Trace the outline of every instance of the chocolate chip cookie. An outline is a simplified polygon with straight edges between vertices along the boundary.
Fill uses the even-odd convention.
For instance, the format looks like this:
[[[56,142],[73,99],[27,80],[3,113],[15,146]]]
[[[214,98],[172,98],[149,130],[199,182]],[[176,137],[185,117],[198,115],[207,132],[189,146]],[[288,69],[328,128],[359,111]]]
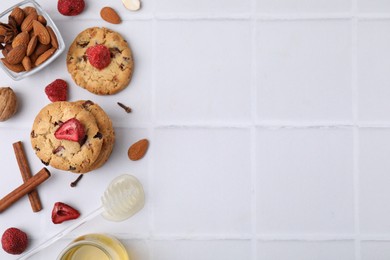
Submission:
[[[100,130],[101,135],[98,138],[102,138],[103,142],[102,146],[101,151],[95,162],[91,165],[90,169],[85,169],[85,171],[91,171],[96,169],[102,166],[108,159],[112,152],[115,141],[115,134],[111,120],[102,108],[97,104],[89,100],[85,101],[80,100],[73,103],[80,105],[94,116],[96,120],[97,125]]]
[[[93,27],[82,31],[74,40],[69,49],[67,56],[67,66],[68,70],[76,84],[84,88],[93,93],[100,95],[109,95],[117,93],[126,87],[130,82],[133,72],[134,64],[131,49],[127,43],[120,34],[109,29],[105,28]],[[97,45],[104,45],[109,49],[111,56],[111,61],[108,66],[100,70],[93,66],[91,64],[88,60],[87,49]]]
[[[45,164],[61,170],[67,170],[78,173],[83,173],[93,165],[100,154],[103,142],[96,120],[92,113],[87,110],[81,105],[64,101],[65,102],[55,102],[46,106],[39,112],[34,121],[31,133],[31,144],[37,155],[41,160]],[[58,139],[53,135],[59,127],[66,121],[73,118],[77,119],[84,126],[85,132],[85,138],[80,142]]]

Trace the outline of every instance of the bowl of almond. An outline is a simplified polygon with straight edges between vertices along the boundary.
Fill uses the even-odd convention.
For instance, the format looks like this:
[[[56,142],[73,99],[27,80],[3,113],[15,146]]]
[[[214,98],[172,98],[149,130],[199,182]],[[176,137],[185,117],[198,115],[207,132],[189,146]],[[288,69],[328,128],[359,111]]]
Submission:
[[[0,61],[0,66],[13,80],[19,80],[29,76],[39,71],[48,65],[58,57],[65,49],[65,45],[61,35],[58,29],[48,14],[42,8],[38,3],[33,0],[26,0],[15,5],[0,14]]]

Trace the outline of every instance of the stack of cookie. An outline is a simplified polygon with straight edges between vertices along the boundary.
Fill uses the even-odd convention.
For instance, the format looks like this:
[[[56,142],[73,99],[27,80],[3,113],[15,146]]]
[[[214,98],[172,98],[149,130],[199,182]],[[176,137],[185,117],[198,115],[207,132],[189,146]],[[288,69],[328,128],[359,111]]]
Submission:
[[[34,121],[31,133],[31,144],[37,155],[45,165],[49,165],[55,168],[76,173],[86,173],[101,167],[108,159],[112,151],[115,140],[115,133],[110,119],[101,107],[91,101],[65,102],[54,102],[44,107],[39,113]],[[78,121],[82,125],[83,137],[81,141],[59,139],[57,133],[60,127],[70,120]],[[65,129],[69,134],[75,129]]]

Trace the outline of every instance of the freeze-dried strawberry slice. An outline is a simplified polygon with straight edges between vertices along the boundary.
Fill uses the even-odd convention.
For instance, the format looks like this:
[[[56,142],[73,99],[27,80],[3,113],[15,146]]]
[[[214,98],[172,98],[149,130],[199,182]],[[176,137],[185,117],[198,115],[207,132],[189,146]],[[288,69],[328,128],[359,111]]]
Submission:
[[[66,101],[67,99],[67,84],[64,80],[60,79],[57,79],[51,83],[47,86],[45,88],[45,92],[48,97],[50,101],[54,102],[59,101]]]
[[[85,135],[85,131],[84,127],[81,123],[80,121],[75,118],[71,118],[63,123],[59,127],[54,134],[54,135],[57,139],[64,140],[79,142],[84,139]]]
[[[109,49],[105,46],[101,44],[97,44],[99,45],[92,46],[88,48],[86,52],[87,56],[88,59],[91,65],[100,70],[104,69],[105,68],[110,64],[111,60],[111,54]]]
[[[80,215],[80,214],[77,210],[70,206],[64,203],[60,202],[56,202],[54,205],[52,212],[52,222],[55,224],[59,224],[63,222],[68,220],[77,219]]]

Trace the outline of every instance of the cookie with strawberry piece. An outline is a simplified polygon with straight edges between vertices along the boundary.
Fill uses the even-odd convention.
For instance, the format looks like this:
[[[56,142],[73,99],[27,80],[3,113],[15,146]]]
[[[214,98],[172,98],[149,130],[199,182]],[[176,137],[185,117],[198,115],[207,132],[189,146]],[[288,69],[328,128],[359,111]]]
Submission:
[[[77,173],[86,173],[86,169],[90,169],[100,154],[103,142],[100,131],[95,118],[92,113],[86,110],[79,104],[63,101],[57,101],[46,106],[39,112],[34,121],[31,132],[31,144],[36,154],[41,160],[45,164],[61,170],[71,171]]]
[[[112,152],[114,146],[115,140],[115,133],[111,119],[99,105],[89,100],[81,100],[74,103],[82,105],[84,109],[92,113],[95,118],[102,135],[101,136],[103,143],[101,151],[97,159],[89,169],[84,169],[85,171],[89,171],[94,170],[104,165],[104,164],[108,159]]]
[[[73,79],[77,85],[95,94],[102,95],[111,95],[117,93],[127,87],[132,77],[134,67],[134,63],[131,50],[126,40],[118,33],[110,29],[94,27],[82,31],[74,40],[69,49],[67,56],[67,68]]]

